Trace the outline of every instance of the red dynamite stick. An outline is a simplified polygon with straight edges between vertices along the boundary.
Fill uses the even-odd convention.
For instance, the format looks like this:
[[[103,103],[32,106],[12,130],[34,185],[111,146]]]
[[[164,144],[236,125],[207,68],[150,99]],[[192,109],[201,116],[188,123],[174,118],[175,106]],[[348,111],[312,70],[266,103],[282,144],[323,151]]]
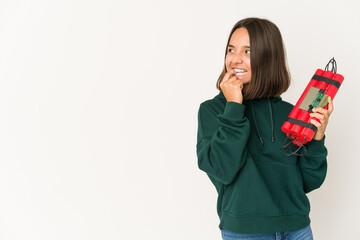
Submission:
[[[313,136],[314,136],[315,132],[311,129],[307,128],[303,128],[300,135],[305,138],[308,140],[306,141],[311,141]],[[325,91],[326,91],[327,88],[329,84],[328,83],[323,81],[319,81],[318,85],[316,87]],[[326,71],[324,75],[324,77],[326,77],[332,79],[332,78],[334,75],[335,74],[331,71]],[[310,119],[314,119],[319,122],[319,120],[315,118],[310,118],[310,114],[311,113],[307,112],[307,119],[304,119],[304,121],[311,123]]]
[[[307,86],[299,99],[293,109],[290,113],[288,117],[291,118],[297,119],[301,111],[301,110],[299,107],[300,105],[307,93],[310,88],[316,86],[318,83],[318,81],[313,79],[312,78]],[[283,132],[285,132],[287,136],[288,135],[294,124],[287,121],[285,121],[281,128]],[[317,69],[314,75],[316,75],[323,76],[323,75],[325,72],[321,69]]]
[[[303,143],[306,144],[309,140],[310,135],[306,135],[302,134],[304,127],[303,127],[299,125],[294,125],[290,132],[291,136],[292,136],[298,140],[294,140],[293,143],[299,146]],[[309,112],[305,110],[301,110],[301,111],[297,119],[301,121],[308,122],[310,117],[310,113]],[[328,83],[327,83],[323,81],[318,81],[318,84],[314,87],[321,89],[326,90]],[[324,73],[324,77],[331,78],[334,74],[334,73],[330,71],[327,71]]]
[[[327,89],[325,94],[331,97],[332,101],[333,100],[338,90],[338,88],[337,87],[333,85],[329,85],[329,87]],[[335,76],[334,74],[333,80],[334,80],[340,83],[340,85],[341,85],[344,79],[344,77],[340,74],[336,74]],[[328,105],[325,107],[327,110]]]
[[[329,83],[325,93],[326,95],[331,97],[332,101],[333,100],[338,90],[339,89],[335,86]],[[302,135],[307,136],[307,140],[308,138],[310,142],[315,134],[315,132],[311,129],[307,128],[303,130]],[[334,75],[332,79],[340,83],[340,85],[341,85],[344,79],[343,75],[337,74],[335,75]],[[308,122],[311,123],[311,119],[313,119],[319,122],[320,122],[317,118],[313,117],[311,117]],[[328,103],[324,108],[324,109],[328,109]]]

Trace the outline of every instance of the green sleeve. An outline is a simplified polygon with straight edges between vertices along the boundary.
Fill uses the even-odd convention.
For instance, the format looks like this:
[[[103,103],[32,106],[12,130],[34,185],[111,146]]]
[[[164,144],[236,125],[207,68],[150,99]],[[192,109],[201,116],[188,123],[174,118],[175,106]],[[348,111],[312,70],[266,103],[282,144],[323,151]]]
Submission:
[[[325,137],[321,140],[313,140],[305,145],[307,151],[304,155],[300,157],[299,161],[303,179],[304,186],[304,190],[306,193],[310,192],[315,189],[319,188],[322,184],[324,182],[327,170],[327,150],[324,143],[325,141]]]
[[[244,116],[245,106],[235,102],[227,102],[223,113],[217,115],[209,110],[202,104],[199,109],[198,114],[198,121],[197,150],[198,164],[199,168],[218,181],[223,184],[230,184],[234,179],[246,161],[247,155],[246,145],[250,134],[250,125],[248,119]]]

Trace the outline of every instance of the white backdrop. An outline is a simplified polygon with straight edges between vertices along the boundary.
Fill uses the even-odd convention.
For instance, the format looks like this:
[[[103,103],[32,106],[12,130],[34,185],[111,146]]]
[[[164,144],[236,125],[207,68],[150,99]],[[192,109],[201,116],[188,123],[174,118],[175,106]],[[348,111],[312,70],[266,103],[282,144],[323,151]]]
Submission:
[[[221,239],[216,212],[216,191],[207,176],[198,169],[196,154],[197,111],[200,103],[215,96],[218,92],[214,86],[222,69],[225,46],[231,27],[240,19],[253,16],[271,19],[283,33],[293,83],[282,99],[295,104],[316,69],[324,67],[330,58],[336,57],[339,72],[345,76],[345,81],[334,101],[335,108],[327,130],[328,174],[323,187],[309,194],[312,207],[312,228],[316,239],[359,239],[360,192],[359,137],[359,112],[357,104],[360,78],[358,62],[360,58],[360,5],[357,0],[297,1],[151,1],[96,1],[74,0],[57,1],[35,0],[30,1],[10,0],[0,2],[0,240],[115,239],[208,239]]]

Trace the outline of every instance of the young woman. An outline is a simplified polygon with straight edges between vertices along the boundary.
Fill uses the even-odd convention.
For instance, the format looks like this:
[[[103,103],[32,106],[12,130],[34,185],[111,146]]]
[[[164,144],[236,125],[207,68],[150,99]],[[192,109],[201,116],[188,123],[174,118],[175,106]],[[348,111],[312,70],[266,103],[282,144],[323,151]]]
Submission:
[[[313,140],[305,145],[307,152],[301,156],[287,156],[282,153],[281,148],[286,137],[285,133],[280,130],[294,106],[281,99],[280,95],[288,89],[290,82],[290,76],[287,68],[283,43],[279,29],[270,20],[255,18],[248,18],[237,22],[231,31],[226,48],[224,68],[217,82],[217,88],[221,91],[214,98],[201,103],[198,114],[198,132],[197,147],[198,165],[210,178],[218,193],[217,210],[220,220],[220,227],[223,239],[301,239],[305,240],[313,239],[309,217],[310,205],[306,193],[319,188],[324,181],[327,169],[327,150],[324,144],[324,134],[333,106],[330,98],[328,110],[316,107],[310,115],[319,119],[320,123],[311,121],[318,128]]]

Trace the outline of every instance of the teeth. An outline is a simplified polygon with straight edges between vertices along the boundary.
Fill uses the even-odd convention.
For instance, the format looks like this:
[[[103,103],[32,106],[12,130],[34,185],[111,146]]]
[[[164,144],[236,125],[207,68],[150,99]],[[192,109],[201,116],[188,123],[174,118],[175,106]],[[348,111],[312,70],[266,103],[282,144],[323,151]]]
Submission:
[[[235,76],[239,78],[241,78],[247,75],[245,74],[247,73],[236,73]]]
[[[245,70],[241,69],[234,69],[234,71],[238,73],[242,73],[247,72]]]

